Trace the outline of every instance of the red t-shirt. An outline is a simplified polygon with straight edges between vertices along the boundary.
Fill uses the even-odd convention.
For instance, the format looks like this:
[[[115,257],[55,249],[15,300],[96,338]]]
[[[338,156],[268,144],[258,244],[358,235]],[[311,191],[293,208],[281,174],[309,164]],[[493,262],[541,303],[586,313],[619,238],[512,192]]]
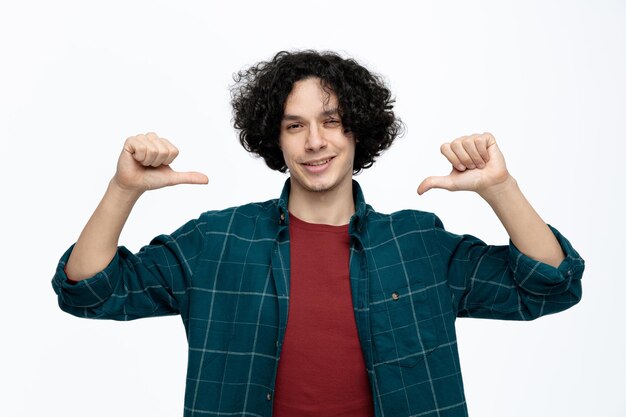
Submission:
[[[306,223],[290,214],[290,297],[288,323],[277,374],[274,409],[274,417],[317,417],[321,416],[354,417],[374,416],[373,403],[370,387],[358,337],[351,298],[349,275],[350,240],[347,225],[339,226]]]

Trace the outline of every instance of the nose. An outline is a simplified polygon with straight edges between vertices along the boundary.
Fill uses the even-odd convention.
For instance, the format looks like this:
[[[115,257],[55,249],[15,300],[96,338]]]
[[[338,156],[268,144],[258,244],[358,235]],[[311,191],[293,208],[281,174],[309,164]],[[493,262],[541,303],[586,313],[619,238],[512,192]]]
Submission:
[[[327,143],[323,133],[320,128],[315,124],[311,124],[309,130],[306,143],[305,145],[307,150],[311,151],[315,151],[323,149],[327,146]]]

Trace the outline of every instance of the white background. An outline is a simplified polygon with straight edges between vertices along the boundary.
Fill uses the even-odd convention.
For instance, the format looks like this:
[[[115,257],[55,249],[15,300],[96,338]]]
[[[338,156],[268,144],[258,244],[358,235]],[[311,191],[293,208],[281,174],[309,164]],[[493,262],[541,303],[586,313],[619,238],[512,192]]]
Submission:
[[[626,1],[501,1],[459,2],[331,1],[146,2],[128,1],[88,2],[58,1],[3,1],[0,6],[0,119],[2,198],[2,281],[0,367],[1,416],[174,416],[182,414],[187,342],[178,316],[124,323],[77,319],[59,311],[50,283],[58,258],[76,238],[106,188],[125,137],[152,130],[174,142],[182,150],[175,169],[204,171],[210,178],[209,186],[183,186],[147,193],[137,205],[122,236],[122,243],[135,251],[157,234],[170,232],[203,211],[278,197],[284,178],[241,149],[230,123],[229,87],[234,72],[284,49],[305,48],[332,49],[351,56],[385,77],[397,98],[397,112],[409,129],[374,167],[358,177],[369,203],[382,212],[411,208],[437,212],[451,232],[474,234],[493,244],[506,244],[507,236],[489,207],[475,195],[434,190],[419,198],[415,191],[423,177],[447,173],[449,169],[438,149],[441,143],[469,133],[489,131],[496,136],[511,171],[544,219],[564,233],[587,261],[582,302],[566,312],[523,323],[464,319],[457,321],[463,374],[470,415],[480,417],[525,416],[626,416],[626,337],[621,300],[625,293],[623,266],[625,226],[623,215],[626,100]]]

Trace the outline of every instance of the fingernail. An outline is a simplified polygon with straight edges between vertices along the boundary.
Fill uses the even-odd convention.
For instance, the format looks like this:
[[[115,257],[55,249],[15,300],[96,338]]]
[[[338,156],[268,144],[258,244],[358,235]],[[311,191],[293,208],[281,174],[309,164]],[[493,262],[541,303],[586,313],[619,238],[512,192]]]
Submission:
[[[463,171],[467,168],[464,165],[460,164],[456,166],[456,169],[460,171]]]

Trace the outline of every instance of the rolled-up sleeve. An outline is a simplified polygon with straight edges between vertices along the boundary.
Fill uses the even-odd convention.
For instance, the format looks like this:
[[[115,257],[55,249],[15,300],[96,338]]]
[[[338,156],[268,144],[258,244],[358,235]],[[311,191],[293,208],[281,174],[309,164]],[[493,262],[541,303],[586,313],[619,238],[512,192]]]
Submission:
[[[564,253],[565,257],[557,268],[535,260],[521,253],[513,243],[509,241],[510,262],[513,266],[513,273],[520,287],[530,294],[549,296],[571,292],[579,301],[581,297],[581,280],[584,269],[584,261],[572,246],[570,242],[555,228],[548,225],[558,241]]]
[[[75,316],[99,319],[130,320],[145,317],[178,314],[191,280],[195,265],[203,250],[204,234],[199,220],[192,220],[171,235],[161,235],[155,238],[135,255],[123,246],[119,247],[114,257],[104,269],[93,276],[78,282],[69,281],[64,269],[74,246],[68,249],[59,261],[52,282],[52,286],[58,297],[58,303],[62,310]]]
[[[65,267],[75,245],[72,245],[62,256],[57,266],[56,272],[53,278],[52,283],[53,288],[58,297],[59,305],[62,309],[75,315],[79,315],[86,316],[88,310],[99,306],[112,295],[121,277],[118,272],[119,268],[119,252],[126,249],[122,247],[118,248],[118,251],[106,268],[92,277],[76,282],[70,281],[65,271]]]
[[[559,243],[565,255],[565,259],[556,267],[535,260],[521,253],[511,241],[508,245],[498,246],[488,245],[476,237],[469,235],[455,235],[444,230],[440,220],[436,219],[436,228],[442,256],[444,260],[448,283],[453,295],[453,304],[458,317],[471,317],[510,320],[532,320],[541,316],[566,310],[580,301],[582,294],[581,280],[584,269],[584,261],[564,236],[555,227],[549,226]]]

